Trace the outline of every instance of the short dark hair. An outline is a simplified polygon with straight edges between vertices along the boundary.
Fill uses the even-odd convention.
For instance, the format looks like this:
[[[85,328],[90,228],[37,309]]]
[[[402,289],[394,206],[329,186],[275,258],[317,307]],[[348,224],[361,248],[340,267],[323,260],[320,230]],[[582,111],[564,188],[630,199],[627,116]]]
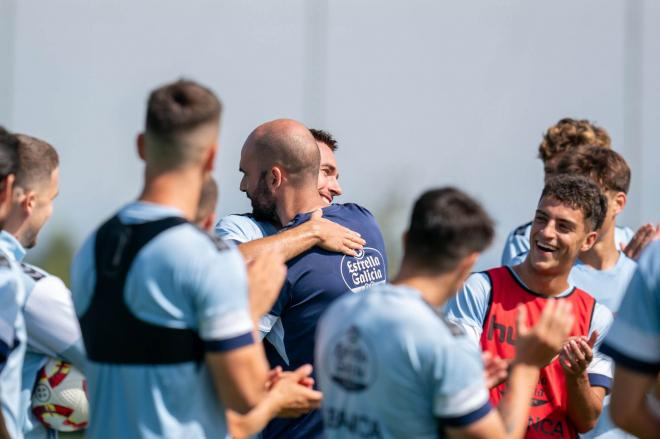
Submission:
[[[2,127],[0,127],[0,187],[4,187],[5,182],[7,177],[12,174],[16,175],[18,170],[18,141],[15,135],[12,134]]]
[[[35,184],[49,181],[53,171],[59,167],[59,156],[55,149],[48,143],[40,139],[23,134],[17,134],[16,137],[18,141],[18,167],[16,177],[15,185],[27,189],[32,189]]]
[[[319,129],[309,128],[310,131],[317,142],[323,143],[327,145],[333,152],[337,151],[338,147],[336,139],[328,132],[324,130]]]
[[[218,196],[218,186],[214,179],[209,176],[203,183],[201,194],[195,219],[196,223],[203,220],[205,218],[216,208]]]
[[[555,171],[558,174],[580,175],[594,180],[604,192],[608,190],[612,191],[628,193],[631,177],[631,171],[625,160],[620,154],[613,150],[595,146],[585,146],[577,149],[569,154],[564,154],[557,164]]]
[[[588,120],[584,119],[563,118],[554,125],[548,128],[538,149],[538,156],[543,162],[547,172],[552,172],[552,163],[558,156],[566,151],[582,146],[591,145],[606,148],[611,148],[611,140],[607,131]]]
[[[481,252],[490,245],[494,235],[494,222],[479,203],[458,189],[451,187],[446,187],[427,191],[415,202],[407,235],[406,258],[412,260],[417,268],[438,273],[448,272],[455,268],[461,259],[475,252]]]
[[[602,227],[607,211],[607,199],[595,182],[588,178],[581,176],[576,176],[564,174],[560,174],[552,177],[547,181],[542,192],[540,199],[548,198],[552,198],[574,209],[580,210],[583,214],[585,224],[590,231],[595,231]]]
[[[209,89],[193,81],[182,79],[173,83],[162,86],[152,91],[148,100],[146,120],[146,131],[158,137],[167,138],[188,132],[202,125],[218,121],[223,107],[216,95]]]

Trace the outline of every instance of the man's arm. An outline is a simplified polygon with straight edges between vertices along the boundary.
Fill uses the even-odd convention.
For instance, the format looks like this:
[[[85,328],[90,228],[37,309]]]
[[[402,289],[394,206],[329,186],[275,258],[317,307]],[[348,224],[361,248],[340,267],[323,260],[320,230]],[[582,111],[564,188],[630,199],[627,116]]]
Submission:
[[[508,381],[508,390],[498,408],[499,413],[493,411],[473,422],[448,428],[448,433],[451,438],[461,438],[478,439],[495,438],[499,439],[522,438],[527,430],[528,414],[534,390],[538,381],[540,368],[548,364],[559,349],[569,333],[574,321],[570,303],[563,301],[550,301],[544,310],[538,323],[531,329],[526,326],[527,317],[523,307],[519,307],[517,322],[516,355],[513,361]]]
[[[617,365],[614,376],[613,395],[610,404],[610,412],[613,422],[622,429],[642,439],[656,438],[660,429],[660,413],[656,413],[656,409],[651,409],[651,405],[658,405],[657,395],[651,395],[649,391],[660,376],[638,372],[621,365]]]
[[[322,397],[321,393],[312,389],[309,375],[313,369],[310,365],[305,365],[290,373],[285,374],[274,383],[262,401],[246,415],[241,415],[228,409],[227,416],[230,434],[233,439],[247,438],[263,430],[270,420],[277,416],[284,417],[297,417],[319,407]]]
[[[358,233],[322,217],[322,210],[316,210],[310,220],[298,226],[267,237],[242,243],[238,248],[248,261],[260,255],[267,253],[278,253],[287,261],[316,246],[332,252],[343,253],[350,256],[355,256],[358,250],[362,249],[366,242]]]

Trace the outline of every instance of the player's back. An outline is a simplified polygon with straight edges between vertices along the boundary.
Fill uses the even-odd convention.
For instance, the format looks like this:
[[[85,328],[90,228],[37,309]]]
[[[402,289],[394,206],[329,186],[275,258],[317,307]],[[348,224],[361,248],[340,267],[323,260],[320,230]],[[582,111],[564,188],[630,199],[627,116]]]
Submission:
[[[90,423],[86,438],[183,438],[225,437],[226,429],[223,405],[216,396],[203,356],[207,346],[242,346],[241,341],[251,334],[252,325],[247,310],[247,295],[244,264],[236,249],[220,250],[210,237],[182,219],[178,210],[146,203],[132,203],[123,209],[89,238],[75,258],[72,273],[72,290],[89,359],[86,371],[89,385]],[[144,230],[137,227],[154,227],[173,220],[173,224],[146,241],[127,263],[121,260],[131,251],[119,252],[114,246],[125,238],[108,239],[106,227],[129,227],[128,249],[134,248]],[[115,271],[125,273],[123,291],[106,292],[107,278]],[[105,329],[92,320],[115,322]],[[105,264],[117,257],[118,266]],[[99,338],[98,332],[106,332],[107,338]],[[127,331],[127,327],[140,329]]]
[[[323,413],[325,438],[438,438],[444,422],[448,425],[454,420],[488,409],[488,396],[483,382],[478,350],[457,333],[457,329],[440,318],[416,290],[403,286],[386,285],[374,287],[369,294],[347,297],[336,302],[322,318],[317,335],[316,357],[320,387],[324,394]]]
[[[590,294],[600,303],[606,306],[612,313],[616,313],[630,281],[636,268],[637,263],[620,252],[616,265],[606,270],[598,270],[578,260],[576,262],[570,273],[569,281],[574,285]]]
[[[323,209],[323,217],[359,233],[366,243],[363,251],[356,257],[326,251],[315,247],[303,253],[289,262],[287,276],[284,287],[270,313],[271,317],[281,319],[283,330],[283,344],[288,361],[284,360],[273,345],[266,343],[265,348],[271,367],[281,366],[286,370],[293,370],[304,364],[314,362],[314,338],[318,320],[334,300],[352,292],[360,293],[369,287],[386,281],[387,271],[387,263],[383,239],[379,228],[373,216],[369,211],[355,204],[334,204]],[[264,432],[264,438],[298,438],[319,437],[322,429],[319,412],[315,411],[297,419],[277,419],[271,422]],[[286,227],[294,227],[310,219],[310,214],[300,214]]]

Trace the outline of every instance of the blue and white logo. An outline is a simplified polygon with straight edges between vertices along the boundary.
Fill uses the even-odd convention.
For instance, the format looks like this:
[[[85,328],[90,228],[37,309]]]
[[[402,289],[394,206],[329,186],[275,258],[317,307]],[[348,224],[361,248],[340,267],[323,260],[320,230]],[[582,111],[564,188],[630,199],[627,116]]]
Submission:
[[[375,284],[386,282],[386,275],[385,260],[380,251],[374,248],[366,247],[354,257],[345,255],[341,260],[341,275],[346,285],[352,292],[357,293]]]

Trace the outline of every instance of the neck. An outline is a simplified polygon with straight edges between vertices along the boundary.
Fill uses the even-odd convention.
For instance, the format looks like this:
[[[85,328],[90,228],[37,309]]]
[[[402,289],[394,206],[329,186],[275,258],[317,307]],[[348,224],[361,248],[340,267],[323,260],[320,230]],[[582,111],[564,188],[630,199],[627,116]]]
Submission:
[[[145,172],[145,186],[138,200],[173,207],[182,211],[186,219],[193,220],[196,214],[200,197],[203,180],[203,176],[201,172],[195,169],[181,170],[159,174],[150,172],[148,168]]]
[[[3,228],[3,230],[10,234],[14,236],[21,245],[26,249],[27,219],[28,218],[21,215],[13,215],[10,213],[5,222]],[[20,206],[12,207],[12,212],[20,212]]]
[[[431,275],[427,273],[422,273],[409,267],[404,262],[398,275],[391,283],[395,285],[401,285],[413,288],[421,293],[422,298],[428,303],[436,308],[444,305],[451,296],[457,292],[453,290],[453,279],[449,274]]]
[[[580,254],[579,259],[584,263],[598,270],[604,270],[609,269],[615,266],[620,255],[615,243],[615,228],[613,225],[607,230],[602,233],[597,243],[589,250]]]
[[[549,274],[540,272],[534,268],[528,256],[522,264],[512,267],[515,272],[520,278],[525,285],[533,291],[548,297],[556,296],[567,290],[569,286],[568,279],[570,270],[564,273],[556,274]]]
[[[286,226],[297,214],[311,212],[326,205],[316,189],[316,186],[312,186],[304,189],[294,188],[284,188],[285,192],[277,206],[277,214],[282,226]]]

